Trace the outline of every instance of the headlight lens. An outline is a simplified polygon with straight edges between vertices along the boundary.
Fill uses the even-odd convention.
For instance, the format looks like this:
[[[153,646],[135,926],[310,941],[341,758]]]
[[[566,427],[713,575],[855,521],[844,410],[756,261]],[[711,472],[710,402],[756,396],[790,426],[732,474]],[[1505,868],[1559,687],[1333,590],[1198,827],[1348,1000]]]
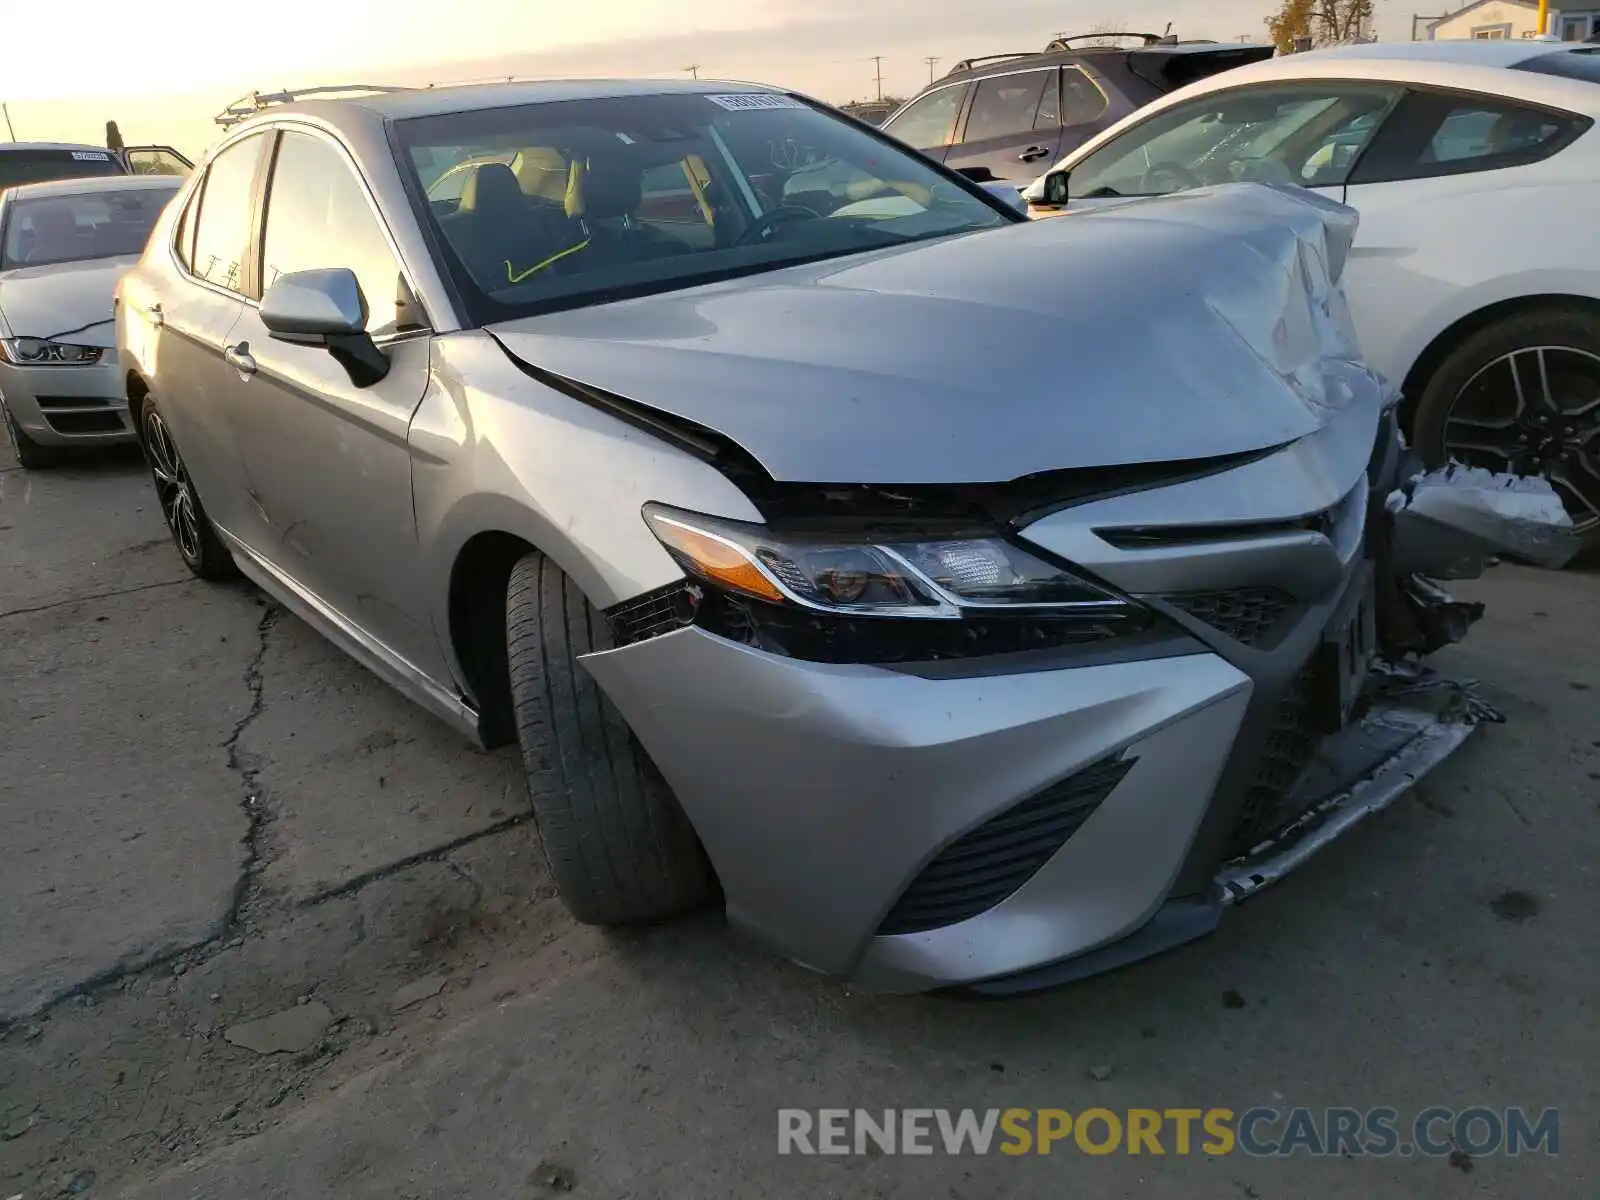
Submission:
[[[100,348],[28,337],[0,340],[0,358],[15,365],[33,366],[54,365],[92,365],[99,362],[107,351]]]
[[[970,616],[1022,610],[1093,613],[1132,610],[1133,604],[996,536],[981,536],[910,541],[896,538],[858,542],[844,537],[777,536],[764,527],[712,519],[651,504],[643,512],[653,531],[689,574],[755,599],[848,615],[958,620]]]

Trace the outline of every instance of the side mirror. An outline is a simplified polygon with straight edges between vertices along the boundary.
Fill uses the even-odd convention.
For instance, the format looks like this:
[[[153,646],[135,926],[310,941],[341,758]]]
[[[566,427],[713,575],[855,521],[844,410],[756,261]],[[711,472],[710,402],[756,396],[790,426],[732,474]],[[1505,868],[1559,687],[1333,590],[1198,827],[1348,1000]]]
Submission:
[[[1045,177],[1040,204],[1052,207],[1062,207],[1068,205],[1070,195],[1069,184],[1070,172],[1063,170],[1049,172]]]
[[[368,306],[354,273],[345,267],[292,272],[279,277],[264,293],[260,305],[260,319],[275,340],[309,346],[323,346],[344,367],[356,387],[371,386],[387,376],[390,360],[378,349],[365,329],[368,317]]]

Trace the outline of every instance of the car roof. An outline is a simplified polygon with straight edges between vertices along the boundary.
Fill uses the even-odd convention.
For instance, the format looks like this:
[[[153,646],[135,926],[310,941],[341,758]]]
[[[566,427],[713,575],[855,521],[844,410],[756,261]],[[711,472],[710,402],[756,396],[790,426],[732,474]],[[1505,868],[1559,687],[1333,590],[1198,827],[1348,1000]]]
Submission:
[[[932,90],[948,82],[1014,72],[1039,67],[1068,64],[1088,59],[1137,55],[1142,59],[1153,57],[1173,57],[1266,48],[1266,43],[1226,43],[1202,41],[1159,42],[1136,45],[1089,45],[1060,47],[1038,51],[976,56],[961,60],[944,75],[924,87],[922,91]],[[1127,34],[1114,36],[1136,37],[1141,35]]]
[[[328,117],[357,108],[387,121],[541,103],[634,96],[676,94],[720,94],[750,92],[781,92],[785,90],[752,83],[704,80],[618,79],[571,79],[514,81],[378,91],[339,100],[311,100],[275,105],[262,110],[261,117],[298,112]]]
[[[185,178],[179,176],[130,174],[124,175],[95,176],[33,182],[13,186],[5,190],[8,197],[33,199],[46,197],[108,192],[124,192],[136,190],[176,190],[185,183]]]
[[[103,153],[114,153],[105,146],[79,143],[49,142],[38,141],[32,142],[16,142],[0,142],[0,153],[27,151],[97,151]]]
[[[1585,79],[1515,68],[1534,60],[1564,54],[1594,54],[1594,47],[1576,42],[1463,40],[1455,41],[1351,45],[1281,56],[1240,67],[1204,79],[1163,97],[1135,114],[1142,119],[1195,96],[1273,81],[1332,79],[1365,80],[1458,89],[1543,103],[1588,115],[1600,115],[1600,87]],[[1110,139],[1101,136],[1081,148]]]
[[[1508,68],[1540,55],[1580,48],[1581,44],[1533,39],[1465,39],[1353,44],[1311,51],[1291,57],[1300,62],[1367,60],[1389,62],[1400,61],[1442,63]]]

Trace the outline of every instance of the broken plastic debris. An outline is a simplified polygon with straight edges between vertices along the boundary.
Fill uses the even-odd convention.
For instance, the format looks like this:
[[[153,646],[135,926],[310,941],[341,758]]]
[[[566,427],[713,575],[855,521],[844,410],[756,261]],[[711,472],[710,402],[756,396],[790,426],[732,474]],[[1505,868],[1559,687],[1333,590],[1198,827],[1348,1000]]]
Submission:
[[[1563,568],[1584,546],[1558,494],[1546,478],[1522,476],[1452,463],[1445,467],[1415,474],[1386,499],[1386,508],[1396,516],[1396,549],[1407,570],[1442,578],[1463,578],[1478,574],[1484,557],[1503,553],[1547,568]]]

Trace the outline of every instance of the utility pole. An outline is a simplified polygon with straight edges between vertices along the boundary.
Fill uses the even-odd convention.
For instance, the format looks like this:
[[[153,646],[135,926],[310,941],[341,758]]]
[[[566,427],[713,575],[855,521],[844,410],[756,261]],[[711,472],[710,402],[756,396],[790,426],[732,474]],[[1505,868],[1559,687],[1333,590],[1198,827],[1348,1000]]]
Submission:
[[[0,111],[4,116],[10,140],[15,142],[17,139],[11,121],[6,103],[0,102]]]
[[[682,69],[692,74],[693,79],[698,80],[698,76],[699,64],[692,64]]]
[[[1537,35],[1543,35],[1548,32],[1549,16],[1549,7],[1548,0],[1539,0],[1537,15]]]
[[[881,102],[883,98],[882,83],[881,64],[883,56],[876,55],[871,57],[875,64],[876,72],[876,77],[877,99]]]
[[[925,61],[929,69],[929,82],[932,83],[934,79],[934,65],[940,60],[940,56],[926,56]]]

